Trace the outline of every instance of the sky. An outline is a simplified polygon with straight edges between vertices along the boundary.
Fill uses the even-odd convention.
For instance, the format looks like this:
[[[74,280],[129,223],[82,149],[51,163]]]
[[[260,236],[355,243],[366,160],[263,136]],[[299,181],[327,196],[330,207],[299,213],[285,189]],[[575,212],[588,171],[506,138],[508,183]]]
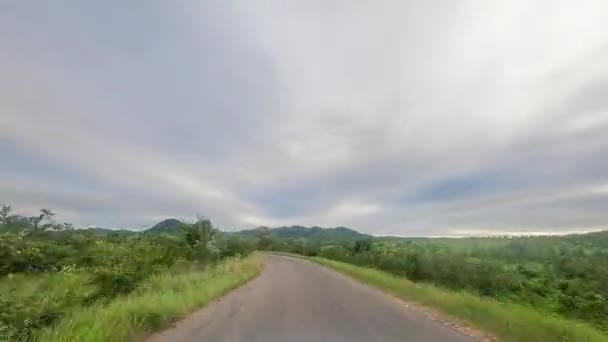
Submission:
[[[188,220],[200,213],[227,230],[286,225],[347,226],[369,234],[411,236],[451,236],[573,232],[608,228],[608,3],[604,0],[420,1],[197,1],[193,0],[73,1],[46,2],[7,0],[0,2],[0,203],[11,204],[17,213],[34,214],[41,207],[55,210],[57,220],[104,227],[142,229],[170,216]]]

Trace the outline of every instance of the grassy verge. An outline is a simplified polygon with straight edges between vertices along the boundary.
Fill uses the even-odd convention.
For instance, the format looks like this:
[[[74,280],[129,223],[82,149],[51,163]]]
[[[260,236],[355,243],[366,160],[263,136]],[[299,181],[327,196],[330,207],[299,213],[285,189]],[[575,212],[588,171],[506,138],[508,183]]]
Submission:
[[[0,278],[0,341],[25,341],[30,340],[36,331],[55,322],[60,319],[64,313],[78,307],[95,293],[96,287],[91,284],[90,275],[84,272],[65,273],[17,274]]]
[[[487,298],[483,298],[466,292],[452,291],[440,288],[427,284],[416,284],[404,278],[395,276],[381,271],[326,259],[314,257],[310,260],[343,273],[370,285],[383,289],[396,296],[431,307],[436,308],[471,325],[494,334],[502,341],[531,342],[564,341],[585,342],[608,341],[608,336],[600,331],[585,324],[541,313],[529,307],[508,303],[503,303]]]
[[[106,306],[96,305],[78,310],[63,319],[55,326],[42,331],[38,337],[38,341],[87,341],[91,342],[112,341],[130,341],[166,327],[173,321],[183,317],[229,291],[241,285],[258,274],[261,269],[261,262],[258,256],[254,255],[241,260],[233,259],[225,261],[209,270],[187,272],[179,274],[159,274],[147,280],[133,293],[125,297],[117,298]]]

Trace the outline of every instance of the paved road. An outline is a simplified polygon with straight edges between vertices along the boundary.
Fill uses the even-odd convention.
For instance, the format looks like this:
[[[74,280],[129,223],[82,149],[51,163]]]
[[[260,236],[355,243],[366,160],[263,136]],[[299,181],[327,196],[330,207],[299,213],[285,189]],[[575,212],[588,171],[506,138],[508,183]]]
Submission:
[[[203,341],[234,342],[238,341],[267,342],[309,342],[326,341],[330,342],[385,341],[417,341],[432,342],[471,341],[473,340],[404,306],[381,292],[318,265],[303,260],[278,256],[268,256],[266,267],[260,276],[207,307],[195,313],[171,329],[150,338],[152,342],[165,341]]]

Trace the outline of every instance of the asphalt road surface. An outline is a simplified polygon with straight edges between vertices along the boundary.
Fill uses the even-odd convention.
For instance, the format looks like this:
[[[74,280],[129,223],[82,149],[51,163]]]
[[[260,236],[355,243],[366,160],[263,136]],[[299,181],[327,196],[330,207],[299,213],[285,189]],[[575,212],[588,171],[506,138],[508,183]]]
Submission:
[[[192,341],[233,342],[239,341],[266,342],[293,342],[342,341],[346,342],[369,341],[422,341],[427,342],[474,341],[459,332],[429,318],[416,309],[409,309],[385,294],[328,269],[304,260],[279,256],[268,256],[265,268],[259,277],[178,323],[174,328],[153,336],[148,340],[154,342],[163,341],[188,342]]]

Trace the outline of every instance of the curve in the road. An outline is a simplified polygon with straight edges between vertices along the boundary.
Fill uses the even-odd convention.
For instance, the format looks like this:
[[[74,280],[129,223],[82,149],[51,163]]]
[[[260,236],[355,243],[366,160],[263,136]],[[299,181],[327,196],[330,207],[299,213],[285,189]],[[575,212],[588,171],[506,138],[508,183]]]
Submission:
[[[408,310],[392,298],[383,293],[330,270],[304,260],[280,256],[268,256],[265,268],[261,276],[180,322],[173,328],[151,337],[148,341],[177,341],[186,342],[195,341],[234,342],[238,341],[267,342],[303,341],[307,342],[326,341],[354,342],[359,341],[435,341],[439,342],[468,341],[472,339],[413,310]]]

